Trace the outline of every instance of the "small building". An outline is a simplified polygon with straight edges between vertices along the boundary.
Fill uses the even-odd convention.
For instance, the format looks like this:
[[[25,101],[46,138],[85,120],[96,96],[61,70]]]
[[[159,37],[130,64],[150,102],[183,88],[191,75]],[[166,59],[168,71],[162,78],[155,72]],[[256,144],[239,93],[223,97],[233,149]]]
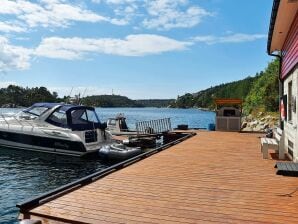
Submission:
[[[284,148],[287,153],[294,161],[298,161],[298,114],[296,109],[297,107],[298,85],[298,10],[298,0],[274,0],[272,9],[267,46],[267,51],[269,55],[278,57],[280,60],[280,72],[279,76],[280,82],[280,100],[281,122],[281,127],[284,133]]]
[[[240,99],[217,99],[215,100],[216,108],[216,130],[219,131],[240,131],[241,129],[241,125],[242,105],[242,100]]]

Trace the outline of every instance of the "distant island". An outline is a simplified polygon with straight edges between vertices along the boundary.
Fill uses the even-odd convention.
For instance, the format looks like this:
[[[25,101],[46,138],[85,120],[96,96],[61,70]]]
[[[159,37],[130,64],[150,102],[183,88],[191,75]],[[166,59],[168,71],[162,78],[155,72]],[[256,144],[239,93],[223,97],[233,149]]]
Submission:
[[[57,92],[51,92],[45,87],[40,87],[26,88],[19,86],[14,85],[10,85],[6,88],[0,88],[0,107],[27,107],[37,102],[71,102],[73,98],[66,96],[59,98]],[[125,96],[115,95],[92,95],[94,96],[89,96],[79,99],[79,103],[89,106],[100,107],[167,107],[175,101],[174,99],[154,99],[132,100]]]
[[[175,101],[174,99],[151,99],[135,100],[129,99],[129,98],[125,96],[115,95],[95,95],[93,96],[89,96],[82,98],[81,102],[85,105],[87,105],[97,107],[159,107],[157,108],[163,107],[167,107]]]
[[[278,80],[279,62],[276,60],[271,61],[265,70],[255,74],[255,76],[246,78],[241,80],[219,85],[205,89],[195,93],[189,93],[177,97],[177,99],[148,99],[132,100],[125,96],[115,95],[96,95],[84,97],[80,99],[80,103],[90,106],[99,107],[161,107],[184,108],[199,108],[214,109],[214,99],[219,98],[239,98],[244,100],[244,111],[249,114],[253,111],[274,112],[278,111],[278,105],[279,101],[278,94]],[[26,88],[14,85],[10,85],[6,88],[0,88],[0,107],[26,107],[31,105],[36,102],[70,102],[71,98],[68,96],[64,96],[63,98],[59,98],[57,92],[51,92],[45,87],[40,87]]]

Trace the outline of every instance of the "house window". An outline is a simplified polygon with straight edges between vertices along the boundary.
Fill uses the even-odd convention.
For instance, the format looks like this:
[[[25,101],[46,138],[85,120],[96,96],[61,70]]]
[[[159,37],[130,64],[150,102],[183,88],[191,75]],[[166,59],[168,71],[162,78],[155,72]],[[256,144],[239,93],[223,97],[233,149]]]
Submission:
[[[288,83],[288,120],[291,121],[292,121],[292,110],[293,106],[292,103],[293,99],[292,92],[292,81]]]

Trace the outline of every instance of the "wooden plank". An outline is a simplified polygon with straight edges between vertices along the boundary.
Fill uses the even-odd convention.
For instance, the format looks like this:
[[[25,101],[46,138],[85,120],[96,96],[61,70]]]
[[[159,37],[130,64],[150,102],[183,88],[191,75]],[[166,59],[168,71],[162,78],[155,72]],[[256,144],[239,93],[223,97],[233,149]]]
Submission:
[[[175,215],[180,215],[180,213],[187,214],[187,218],[190,216],[188,212],[192,212],[185,209],[200,205],[208,206],[209,205],[215,208],[221,206],[228,208],[238,208],[239,205],[241,209],[253,210],[251,211],[259,210],[269,214],[277,213],[281,213],[282,215],[289,216],[298,209],[294,207],[286,211],[280,211],[280,205],[285,202],[279,203],[264,203],[260,200],[256,201],[254,208],[248,205],[254,202],[249,198],[243,199],[240,203],[238,198],[224,197],[221,199],[221,203],[212,200],[208,197],[202,195],[195,200],[184,202],[180,201],[179,208],[176,208]],[[166,212],[174,208],[169,204],[172,202],[179,202],[179,200],[175,200],[171,199],[171,201],[166,198],[160,198],[158,204],[154,201],[148,200],[142,197],[137,197],[133,199],[126,195],[114,195],[111,197],[106,194],[98,194],[102,200],[99,200],[95,198],[88,202],[93,204],[91,205],[99,208],[103,206],[108,207],[134,208],[138,208],[142,209],[144,205],[147,205],[146,212],[152,211],[152,213],[159,213],[162,211]],[[87,200],[82,196],[75,198],[69,197],[54,203],[58,204],[59,203],[67,205],[72,203],[76,200],[85,201]],[[85,205],[84,204],[76,206],[80,207]],[[297,214],[292,217],[298,218]],[[106,200],[111,198],[114,200]],[[292,202],[296,202],[293,199]]]
[[[98,193],[90,202],[97,204],[105,203],[110,204],[129,206],[130,203],[133,206],[143,205],[148,204],[148,205],[166,209],[171,209],[170,204],[180,202],[180,205],[187,206],[185,207],[197,206],[200,204],[206,204],[204,205],[212,204],[212,206],[217,207],[219,202],[212,200],[212,198],[207,195],[201,194],[191,199],[186,202],[182,202],[181,197],[168,197],[165,195],[158,197],[159,205],[151,198],[145,195],[137,194],[132,200],[128,201],[130,195],[123,192],[115,192],[112,196],[108,194],[102,193]],[[286,211],[279,211],[279,207],[284,203],[286,198],[280,199],[280,202],[273,203],[270,201],[264,201],[264,199],[269,199],[273,200],[278,199],[281,194],[285,193],[284,191],[273,197],[263,197],[261,196],[255,199],[253,198],[245,197],[244,193],[242,194],[239,192],[232,192],[232,194],[227,194],[224,196],[220,196],[225,192],[219,192],[213,195],[221,198],[220,204],[224,204],[225,207],[236,208],[242,208],[255,210],[261,208],[268,212],[281,212],[287,214],[288,210]],[[75,197],[71,196],[59,201],[66,204],[70,201],[80,200],[87,201],[83,196],[79,196]],[[289,208],[289,210],[295,209],[295,205],[293,208]],[[288,201],[295,202],[295,200],[287,200]],[[113,199],[108,202],[108,198]],[[242,200],[239,202],[240,195]],[[233,195],[237,195],[237,197],[233,197]],[[254,201],[254,206],[251,206]],[[99,198],[103,200],[98,201]],[[294,217],[298,217],[295,214]],[[245,204],[242,203],[245,202]]]
[[[280,169],[278,170],[282,171],[286,171],[287,169],[287,167],[285,163],[280,163]]]
[[[286,169],[286,171],[292,171],[292,168],[288,162],[285,163]]]
[[[47,223],[53,223],[63,219],[69,222],[102,223],[249,223],[297,223],[298,217],[297,211],[298,207],[297,193],[287,196],[298,187],[298,179],[275,175],[274,160],[263,160],[259,153],[259,134],[248,134],[224,132],[208,132],[200,131],[198,135],[188,140],[130,166],[109,175],[103,178],[27,212]],[[296,164],[288,164],[276,162],[277,171],[287,168],[296,169]]]
[[[287,164],[291,167],[291,171],[297,172],[298,170],[296,170],[296,165],[295,167],[294,163],[289,163]]]
[[[276,163],[277,169],[277,174],[281,175],[292,176],[298,176],[298,164],[293,162],[278,162]]]
[[[288,162],[284,162],[286,163],[283,163],[283,169],[284,171],[288,171],[288,164],[287,166]]]

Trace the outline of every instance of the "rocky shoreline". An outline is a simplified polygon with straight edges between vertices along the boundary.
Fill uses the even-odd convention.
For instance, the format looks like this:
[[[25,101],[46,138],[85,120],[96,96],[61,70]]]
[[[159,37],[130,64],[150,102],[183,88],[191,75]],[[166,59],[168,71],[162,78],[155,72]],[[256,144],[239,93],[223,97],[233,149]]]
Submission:
[[[269,129],[272,129],[278,125],[279,120],[278,115],[274,115],[266,114],[262,112],[259,112],[256,116],[250,115],[249,115],[242,117],[242,121],[241,128],[242,131],[253,132],[265,132]]]

